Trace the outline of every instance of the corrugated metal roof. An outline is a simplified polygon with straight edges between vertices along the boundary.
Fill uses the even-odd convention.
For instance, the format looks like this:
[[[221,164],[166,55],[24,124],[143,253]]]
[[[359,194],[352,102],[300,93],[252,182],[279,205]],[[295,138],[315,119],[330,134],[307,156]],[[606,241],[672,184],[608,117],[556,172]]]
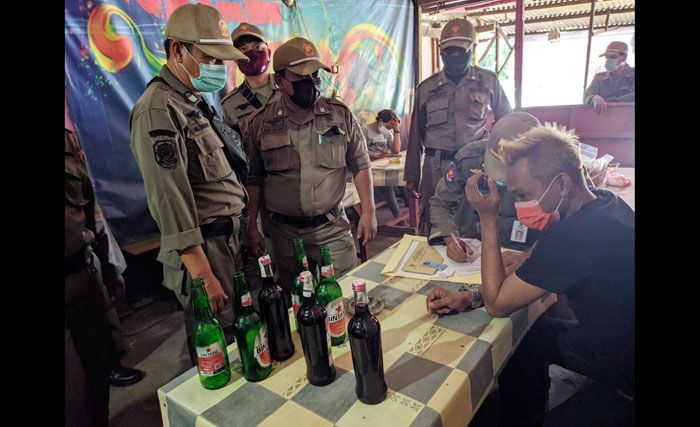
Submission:
[[[546,32],[553,29],[564,31],[588,29],[591,4],[589,0],[525,0],[525,33],[530,34]],[[505,34],[512,34],[515,30],[515,2],[490,6],[495,1],[487,1],[464,5],[434,14],[424,14],[422,18],[422,33],[428,36],[439,37],[440,29],[443,23],[460,16],[465,16],[473,22],[480,33],[492,30],[494,24],[500,25]],[[627,26],[633,26],[635,22],[635,0],[599,0],[595,2],[596,14],[594,20],[594,28],[604,28],[607,23],[608,28]],[[429,29],[428,23],[433,24]]]

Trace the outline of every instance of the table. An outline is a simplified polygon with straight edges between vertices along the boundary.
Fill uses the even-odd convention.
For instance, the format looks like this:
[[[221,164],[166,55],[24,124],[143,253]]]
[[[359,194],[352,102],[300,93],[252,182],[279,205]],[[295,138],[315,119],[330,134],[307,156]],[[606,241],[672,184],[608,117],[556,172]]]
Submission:
[[[635,168],[616,168],[611,170],[613,170],[622,175],[632,180],[631,184],[625,187],[614,187],[606,185],[602,187],[615,193],[631,206],[630,207],[634,210],[635,208]]]
[[[398,186],[402,187],[406,185],[404,177],[405,161],[407,151],[401,151],[399,157],[388,157],[371,161],[373,184],[375,187],[382,186]],[[411,197],[409,199],[409,212],[385,224],[378,225],[378,234],[399,237],[406,233],[411,234],[417,234],[417,223],[419,203],[418,199]],[[408,221],[409,227],[395,225],[402,221]],[[389,160],[399,158],[401,163],[395,164],[391,164]]]
[[[425,296],[437,285],[454,288],[457,284],[384,276],[379,274],[395,249],[395,244],[339,279],[345,298],[352,297],[351,282],[359,278],[366,280],[370,295],[383,294],[386,308],[377,316],[381,322],[385,377],[389,388],[387,399],[378,405],[366,405],[357,400],[354,389],[355,381],[349,344],[332,348],[337,372],[336,380],[328,386],[318,387],[308,384],[303,353],[297,333],[293,333],[296,351],[292,358],[281,363],[274,362],[271,376],[258,383],[247,382],[242,376],[235,343],[227,347],[233,370],[231,383],[219,390],[205,390],[200,384],[194,367],[157,390],[164,426],[251,426],[258,425],[351,426],[355,425],[402,426],[466,426],[493,386],[494,380],[521,339],[533,323],[557,298],[550,294],[506,318],[493,318],[482,308],[440,317],[426,313]]]

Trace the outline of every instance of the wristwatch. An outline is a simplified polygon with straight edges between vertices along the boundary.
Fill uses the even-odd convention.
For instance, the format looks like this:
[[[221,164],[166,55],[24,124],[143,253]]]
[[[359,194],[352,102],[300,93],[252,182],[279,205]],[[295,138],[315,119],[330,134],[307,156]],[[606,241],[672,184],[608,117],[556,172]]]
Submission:
[[[480,285],[466,283],[461,285],[459,291],[470,292],[472,296],[471,309],[482,307],[483,303],[480,292]]]

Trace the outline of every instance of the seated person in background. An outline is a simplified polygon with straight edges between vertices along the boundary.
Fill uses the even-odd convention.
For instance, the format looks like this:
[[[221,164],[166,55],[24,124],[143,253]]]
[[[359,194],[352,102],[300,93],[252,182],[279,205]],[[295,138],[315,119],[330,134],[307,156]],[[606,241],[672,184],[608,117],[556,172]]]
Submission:
[[[368,124],[362,127],[362,131],[367,143],[368,153],[371,160],[376,160],[387,156],[393,153],[399,153],[401,149],[401,142],[399,132],[399,127],[400,121],[395,112],[389,109],[385,109],[378,113],[374,122]],[[374,193],[375,201],[385,200],[395,219],[400,216],[400,211],[393,186],[374,186]]]
[[[626,43],[618,41],[613,41],[608,46],[605,52],[599,56],[605,56],[606,60],[605,67],[607,71],[599,73],[594,76],[593,80],[585,92],[584,99],[584,103],[593,105],[597,114],[604,113],[609,102],[631,102],[635,101],[635,69],[626,63],[628,48]]]
[[[488,313],[497,317],[506,317],[552,292],[567,295],[578,322],[571,322],[542,316],[527,333],[499,376],[500,410],[500,425],[532,426],[545,424],[550,425],[632,425],[634,420],[635,352],[635,219],[633,210],[613,192],[586,185],[575,134],[542,125],[527,132],[514,141],[504,141],[499,147],[507,165],[507,189],[515,196],[518,219],[531,229],[543,231],[529,258],[514,272],[507,274],[502,260],[497,223],[500,196],[494,179],[487,180],[491,194],[484,196],[477,191],[477,182],[482,175],[479,171],[467,181],[467,200],[479,212],[482,236],[481,263],[482,286],[467,292],[454,292],[439,287],[432,290],[426,300],[428,311],[435,313],[461,312],[481,297]],[[596,380],[547,414],[548,367],[551,362]]]
[[[468,144],[458,151],[453,161],[447,168],[445,175],[438,182],[435,193],[430,202],[431,233],[429,239],[431,244],[447,243],[447,254],[452,260],[466,262],[472,250],[464,242],[459,247],[451,237],[451,233],[455,232],[461,237],[481,239],[478,213],[467,200],[465,190],[466,181],[478,170],[484,169],[486,175],[496,181],[498,190],[501,196],[497,220],[499,240],[503,246],[518,250],[529,249],[539,236],[539,231],[529,229],[517,220],[513,197],[505,189],[505,164],[499,160],[498,145],[501,140],[511,140],[540,124],[537,118],[526,112],[512,112],[505,115],[494,124],[488,140],[484,139]],[[507,268],[513,268],[525,259],[528,253],[505,252]]]

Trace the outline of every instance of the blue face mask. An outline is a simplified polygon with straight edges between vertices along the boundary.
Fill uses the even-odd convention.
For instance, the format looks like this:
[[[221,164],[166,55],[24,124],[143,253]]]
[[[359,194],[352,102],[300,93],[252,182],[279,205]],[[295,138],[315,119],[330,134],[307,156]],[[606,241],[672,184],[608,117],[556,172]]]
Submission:
[[[456,76],[462,75],[466,73],[469,67],[472,53],[471,49],[464,54],[453,56],[442,53],[440,54],[444,67],[446,73],[451,75]]]
[[[614,71],[618,66],[617,59],[615,58],[607,58],[605,64],[605,68],[610,72]]]
[[[198,64],[200,73],[199,77],[192,77],[182,63],[180,64],[187,73],[194,88],[201,92],[215,92],[221,90],[225,86],[227,79],[227,69],[225,65],[207,64],[201,64],[183,47],[182,49],[187,52],[190,57]]]

